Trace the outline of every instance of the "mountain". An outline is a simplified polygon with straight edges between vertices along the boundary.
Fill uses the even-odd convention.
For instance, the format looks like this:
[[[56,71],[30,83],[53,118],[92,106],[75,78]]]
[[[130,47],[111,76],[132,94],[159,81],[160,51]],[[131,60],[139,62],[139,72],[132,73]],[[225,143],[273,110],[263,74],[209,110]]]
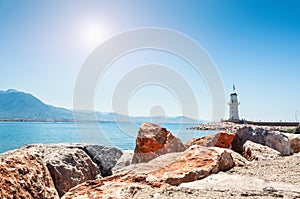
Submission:
[[[44,103],[33,95],[27,93],[21,92],[11,89],[5,91],[0,91],[0,120],[23,120],[52,121],[64,121],[73,119],[73,115],[72,111],[62,108],[51,106]]]
[[[159,116],[151,117],[152,118],[148,117],[139,116],[135,117],[132,117],[131,120],[136,123],[140,123],[146,121],[153,121],[151,122],[159,124],[164,123],[170,123],[168,124],[175,123],[180,123],[195,124],[204,123],[204,121],[203,120],[199,121],[195,120],[194,119],[183,116],[173,117],[163,117]]]
[[[73,121],[74,119],[72,110],[52,106],[44,103],[36,97],[30,94],[11,89],[5,91],[0,91],[0,120],[19,121]],[[151,118],[142,116],[132,117],[116,113],[106,113],[87,111],[75,111],[74,113],[77,121],[94,121],[95,115],[96,115],[98,121],[107,122],[113,121],[126,122],[133,122],[140,123],[146,121],[151,121],[157,123],[190,123],[195,124],[199,123],[199,121],[186,117],[182,116],[176,117],[155,117]]]
[[[107,122],[113,121],[124,122],[129,122],[140,123],[148,121],[153,121],[151,122],[159,124],[166,123],[181,123],[194,124],[205,123],[205,121],[204,120],[198,121],[184,116],[172,117],[162,117],[158,116],[154,117],[136,116],[128,116],[116,113],[107,113],[95,112],[97,113],[85,111],[87,112],[82,111],[78,112],[79,111],[75,112],[75,113],[77,120],[82,121],[91,121],[95,120],[95,114],[96,116],[98,121]]]

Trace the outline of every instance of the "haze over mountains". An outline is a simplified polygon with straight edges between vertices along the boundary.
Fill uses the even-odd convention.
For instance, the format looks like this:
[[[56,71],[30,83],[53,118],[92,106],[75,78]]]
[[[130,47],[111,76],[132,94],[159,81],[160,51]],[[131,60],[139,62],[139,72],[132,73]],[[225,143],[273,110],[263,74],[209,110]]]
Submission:
[[[68,109],[51,106],[44,103],[36,97],[31,94],[22,92],[13,89],[9,89],[6,91],[0,91],[0,120],[3,121],[56,121],[60,122],[67,121],[74,121],[73,111]],[[107,113],[83,111],[76,111],[77,120],[84,121],[89,121],[94,120],[95,114],[98,121],[106,122],[115,121],[116,119],[120,122],[128,122],[130,121],[138,123],[138,122],[151,121],[151,118],[147,117],[131,117],[123,115],[116,113]],[[198,121],[187,117],[181,116],[176,117],[153,117],[152,120],[157,123],[191,123],[195,124],[204,121]]]

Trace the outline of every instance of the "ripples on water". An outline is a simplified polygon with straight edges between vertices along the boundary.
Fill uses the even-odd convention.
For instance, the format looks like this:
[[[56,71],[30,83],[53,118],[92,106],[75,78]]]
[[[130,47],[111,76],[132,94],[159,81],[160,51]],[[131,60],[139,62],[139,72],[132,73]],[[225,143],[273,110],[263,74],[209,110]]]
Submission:
[[[25,144],[34,144],[41,143],[45,144],[54,143],[77,143],[81,142],[88,143],[114,146],[123,149],[133,150],[135,146],[135,139],[138,132],[138,129],[141,124],[107,122],[101,123],[62,123],[36,122],[0,122],[0,153],[17,148]],[[195,137],[200,137],[214,133],[216,131],[207,131],[187,130],[187,128],[191,127],[191,124],[164,124],[163,126],[179,137],[182,141],[184,143]]]

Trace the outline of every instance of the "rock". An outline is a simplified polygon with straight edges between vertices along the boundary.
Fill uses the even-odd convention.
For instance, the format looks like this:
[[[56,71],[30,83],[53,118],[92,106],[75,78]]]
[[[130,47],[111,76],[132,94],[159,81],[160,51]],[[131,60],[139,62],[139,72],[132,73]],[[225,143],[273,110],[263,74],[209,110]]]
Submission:
[[[64,195],[68,190],[85,181],[95,179],[101,176],[99,168],[83,150],[78,148],[81,145],[65,145],[61,144],[45,145],[37,144],[39,145],[27,145],[19,150],[27,151],[32,154],[39,154],[42,158],[50,172],[59,196]]]
[[[165,128],[159,126],[153,123],[145,122],[140,127],[136,141],[136,147],[134,151],[134,155],[132,161],[133,164],[141,163],[143,162],[147,162],[157,157],[167,153],[178,152],[184,151],[185,148],[181,141]]]
[[[245,166],[250,163],[247,159],[240,154],[232,150],[228,149],[225,150],[229,153],[230,153],[231,157],[232,156],[234,164],[234,166],[242,167]]]
[[[261,145],[248,140],[243,146],[243,156],[247,159],[251,161],[252,160],[270,160],[274,159],[280,155],[280,154],[278,151],[266,146]]]
[[[167,187],[170,185],[178,185],[185,182],[190,182],[204,178],[213,173],[217,173],[219,171],[226,171],[233,167],[234,163],[230,153],[223,149],[215,147],[203,147],[196,145],[194,145],[185,151],[180,153],[169,153],[158,157],[146,163],[136,164],[126,167],[123,170],[112,176],[101,179],[86,182],[72,189],[62,197],[63,199],[78,198],[102,198],[127,199],[131,198],[141,189],[152,189],[162,187]]]
[[[256,128],[254,129],[249,126],[245,126],[247,127],[240,128],[236,130],[236,135],[232,143],[232,149],[237,152],[241,154],[243,153],[243,146],[247,140],[270,147],[280,152],[281,155],[288,155],[292,154],[292,151],[290,142],[288,138],[288,137],[281,133],[275,131],[271,131],[260,128]]]
[[[263,190],[267,192],[276,192],[279,191],[274,188],[275,187],[270,186],[266,186],[268,187],[264,187]]]
[[[191,128],[188,129],[199,130],[228,130],[232,132],[235,132],[235,130],[245,127],[250,127],[255,128],[257,127],[262,128],[266,130],[273,131],[278,131],[282,130],[282,126],[270,126],[260,125],[246,124],[241,124],[229,122],[222,121],[222,122],[211,123],[207,123],[191,127]],[[300,133],[300,127],[299,127],[295,129],[294,130],[295,133],[298,132]],[[292,127],[287,127],[288,129]],[[275,122],[274,124],[276,124]]]
[[[191,127],[190,129],[197,130],[224,130],[233,128],[236,124],[231,122],[217,122],[215,123],[206,123]]]
[[[262,179],[258,176],[249,176],[236,174],[232,174],[225,172],[219,172],[221,173],[211,175],[207,178],[189,183],[183,183],[177,188],[184,189],[182,188],[198,191],[199,195],[198,199],[199,198],[232,198],[236,199],[241,198],[247,198],[244,196],[249,196],[249,198],[296,198],[299,196],[297,184],[292,184],[284,182],[279,182],[267,181]],[[181,198],[193,198],[186,194],[186,196]],[[140,196],[141,199],[143,195],[139,193],[135,196]],[[154,190],[155,192],[159,192],[159,190]],[[148,191],[148,195],[152,193]],[[146,196],[146,199],[151,198]]]
[[[280,152],[280,154],[284,156],[285,155],[289,155],[293,154],[293,150],[292,150],[290,141],[289,141],[288,137],[283,134],[279,132],[274,131],[270,131],[272,132],[267,133],[265,140],[265,145],[276,150]]]
[[[85,181],[90,180],[96,179],[100,173],[99,169],[83,151],[79,149],[64,149],[63,152],[58,150],[51,156],[46,160],[47,166],[49,170],[54,181],[56,187],[60,196],[64,195],[69,189]]]
[[[300,151],[300,135],[298,134],[293,134],[285,133],[284,135],[288,137],[290,141],[291,145],[291,149],[292,148],[294,153],[299,153]]]
[[[213,173],[216,173],[220,171],[226,171],[233,167],[234,165],[233,159],[231,155],[225,150],[220,148],[214,147],[209,147],[209,148],[193,145],[180,156],[176,160],[176,161],[165,167],[161,168],[152,174],[157,177],[160,181],[164,181],[171,185],[179,185],[184,182],[189,182],[197,180],[204,178]]]
[[[225,131],[222,131],[212,135],[203,137],[201,138],[195,138],[190,141],[186,143],[186,147],[189,147],[196,144],[197,145],[208,147],[216,147],[227,148],[231,148],[231,144],[234,139],[235,135],[235,134],[229,132],[224,130]]]
[[[97,145],[87,145],[89,146],[85,146],[84,149],[86,152],[99,167],[102,175],[104,177],[111,175],[112,175],[112,168],[115,167],[116,164],[118,159],[123,155],[123,152],[120,150],[114,147],[103,146]]]
[[[300,180],[299,176],[296,174],[300,173],[300,162],[299,153],[289,156],[279,157],[273,160],[259,161],[254,161],[244,167],[235,167],[226,172],[220,172],[216,174],[213,174],[203,179],[197,181],[186,183],[176,186],[165,187],[149,190],[143,189],[134,195],[133,199],[153,199],[154,194],[158,193],[160,195],[159,199],[172,199],[170,198],[185,199],[226,198],[235,199],[246,198],[245,195],[252,199],[255,198],[275,199],[282,198],[299,198],[300,194],[299,192]]]
[[[237,152],[241,154],[243,154],[243,146],[247,140],[253,141],[254,131],[252,127],[246,126],[247,127],[243,127],[236,130],[236,135],[232,143],[232,149]],[[264,141],[262,140],[258,143],[262,143]]]
[[[115,173],[119,170],[123,168],[131,165],[131,162],[133,157],[134,151],[132,150],[122,150],[123,154],[118,160],[115,166],[112,170],[113,173]]]
[[[18,152],[8,155],[2,155],[2,158],[0,160],[0,195],[2,199],[9,198],[21,198],[34,199],[38,198],[51,199],[58,199],[59,197],[57,191],[56,191],[50,174],[47,168],[44,164],[41,158],[37,155],[30,154],[25,152]]]
[[[84,183],[83,183],[79,186],[78,186],[73,189],[72,189],[61,198],[62,199],[117,199],[132,199],[132,198],[138,191],[146,188],[151,189],[149,186],[141,184],[137,182],[111,182],[107,181],[103,182],[88,181]]]

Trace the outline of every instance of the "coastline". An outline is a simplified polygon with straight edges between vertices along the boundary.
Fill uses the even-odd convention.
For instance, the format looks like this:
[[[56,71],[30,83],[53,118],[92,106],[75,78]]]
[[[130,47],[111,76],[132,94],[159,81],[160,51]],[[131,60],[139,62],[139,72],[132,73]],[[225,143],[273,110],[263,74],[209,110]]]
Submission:
[[[298,127],[298,126],[300,124],[298,123],[294,123],[298,125],[289,126],[282,126],[264,125],[260,125],[250,124],[244,123],[246,124],[240,123],[236,123],[225,121],[221,121],[223,122],[208,123],[197,125],[190,128],[192,130],[225,130],[234,131],[237,129],[245,127],[260,128],[273,131],[279,131],[287,129],[292,129]],[[275,122],[274,124],[276,124]]]
[[[97,198],[134,199],[143,198],[147,199],[160,198],[164,199],[169,198],[187,199],[194,198],[263,198],[276,198],[280,197],[291,198],[300,197],[300,179],[296,176],[300,171],[298,165],[300,165],[300,135],[294,134],[292,138],[276,131],[259,127],[234,125],[235,134],[224,129],[217,133],[203,137],[195,138],[184,144],[171,133],[164,128],[150,123],[142,123],[137,136],[135,150],[122,150],[112,147],[88,144],[48,144],[26,145],[18,149],[0,155],[0,177],[5,180],[1,182],[0,195],[13,196],[20,194],[26,195],[29,189],[35,194],[34,198],[64,199],[75,198]],[[47,181],[37,184],[30,178],[37,177],[42,174]],[[15,181],[18,179],[14,186],[7,182]],[[22,190],[18,192],[9,192],[9,190]],[[161,149],[161,140],[165,140]],[[43,186],[40,192],[38,186]],[[148,140],[144,140],[146,134]]]

